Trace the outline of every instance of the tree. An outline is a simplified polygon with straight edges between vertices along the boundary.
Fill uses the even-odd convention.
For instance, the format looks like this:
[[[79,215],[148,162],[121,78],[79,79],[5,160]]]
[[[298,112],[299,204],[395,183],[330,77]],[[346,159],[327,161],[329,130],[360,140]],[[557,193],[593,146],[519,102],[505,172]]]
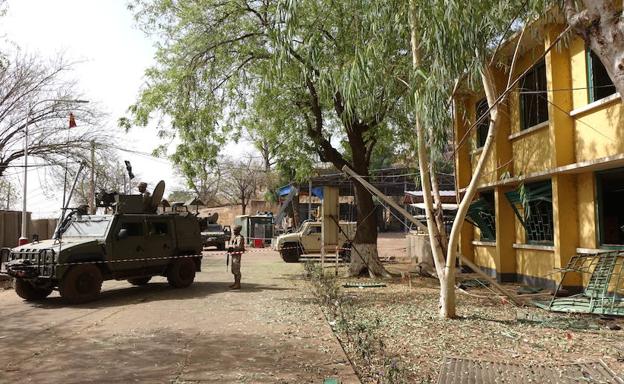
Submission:
[[[19,200],[21,196],[18,187],[13,184],[10,180],[6,178],[2,178],[0,181],[0,210],[11,210],[16,204]]]
[[[95,194],[101,191],[125,193],[126,185],[127,172],[125,166],[114,151],[108,145],[102,144],[99,145],[95,144],[95,164],[93,164],[95,173]],[[83,162],[84,166],[76,181],[76,187],[71,201],[75,206],[84,205],[91,205],[91,157],[85,154]],[[56,191],[62,191],[66,184],[68,192],[80,167],[80,163],[72,162],[68,164],[66,178],[65,171],[65,164],[59,164],[59,166],[52,167],[48,175],[51,179],[51,183],[47,187]]]
[[[211,136],[228,136],[240,131],[242,120],[266,115],[256,107],[273,103],[280,107],[280,113],[272,121],[297,122],[291,125],[273,125],[262,131],[279,130],[274,136],[286,138],[285,148],[309,149],[318,155],[321,161],[330,162],[339,169],[348,164],[363,176],[368,176],[371,159],[380,132],[402,129],[392,121],[407,89],[402,76],[406,78],[409,63],[407,23],[398,19],[394,11],[402,2],[377,0],[369,3],[354,1],[303,1],[297,2],[265,1],[192,1],[136,0],[132,7],[145,29],[159,34],[161,42],[157,58],[158,64],[147,73],[149,86],[142,92],[138,103],[131,107],[134,123],[145,124],[152,112],[159,111],[171,117],[175,130],[184,127],[194,117],[211,122]],[[377,256],[377,229],[372,196],[359,184],[355,189],[360,220],[354,241],[355,252],[363,258],[353,258],[350,273],[356,275],[366,271],[372,276],[387,275]],[[344,138],[351,150],[348,157],[335,146],[336,139]],[[301,158],[290,156],[292,169],[301,169],[307,162]],[[306,142],[304,146],[296,146],[301,141]]]
[[[75,101],[81,96],[74,82],[64,80],[64,76],[72,67],[60,57],[48,62],[36,57],[17,53],[0,65],[0,177],[9,166],[24,156],[24,137],[27,127],[29,136],[29,147],[28,154],[51,164],[61,164],[67,155],[77,161],[88,153],[91,141],[99,138],[94,128],[97,128],[101,114],[96,108]],[[68,131],[68,122],[70,111],[75,115],[79,128],[74,128]]]
[[[624,24],[622,20],[622,4],[613,0],[584,0],[580,1],[570,0],[564,0],[564,6],[565,16],[571,28],[584,39],[586,43],[602,62],[621,97],[624,101]]]
[[[223,166],[224,170],[222,187],[220,192],[231,204],[241,204],[242,215],[246,214],[247,207],[250,202],[257,194],[259,190],[263,185],[262,171],[259,165],[253,161],[253,157],[247,157],[249,158],[237,161],[229,160],[224,161]]]

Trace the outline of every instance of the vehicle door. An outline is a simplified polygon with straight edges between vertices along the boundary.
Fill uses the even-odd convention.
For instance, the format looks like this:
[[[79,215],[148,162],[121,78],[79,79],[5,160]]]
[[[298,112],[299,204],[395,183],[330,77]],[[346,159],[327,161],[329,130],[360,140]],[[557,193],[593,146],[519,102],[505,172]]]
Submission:
[[[313,253],[320,252],[321,244],[321,223],[311,223],[304,227],[301,242],[306,253]]]
[[[145,224],[143,217],[123,216],[116,223],[113,233],[114,238],[112,242],[113,246],[113,251],[109,256],[111,270],[114,272],[142,269],[145,267],[146,247]]]
[[[165,265],[171,260],[169,259],[173,254],[173,229],[170,221],[165,218],[149,218],[147,221],[147,231],[146,254],[147,259],[146,263],[148,267],[159,266]]]

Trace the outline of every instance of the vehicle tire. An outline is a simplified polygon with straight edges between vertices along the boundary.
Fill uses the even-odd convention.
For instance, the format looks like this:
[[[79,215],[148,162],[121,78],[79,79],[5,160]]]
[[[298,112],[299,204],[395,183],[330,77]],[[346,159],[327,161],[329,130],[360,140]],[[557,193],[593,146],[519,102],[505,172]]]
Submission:
[[[339,255],[343,262],[348,263],[352,262],[351,261],[351,244],[347,243],[343,244],[341,248],[343,248],[339,251]]]
[[[65,273],[59,286],[59,291],[62,298],[67,302],[73,304],[78,304],[94,300],[99,296],[101,289],[103,280],[102,275],[98,267],[92,264],[76,265]]]
[[[217,245],[217,250],[222,251],[224,251],[226,247],[225,248],[225,243],[221,243]]]
[[[133,285],[138,286],[143,286],[147,284],[151,280],[151,276],[147,276],[149,277],[144,277],[134,278],[128,279],[128,282]]]
[[[31,282],[20,278],[17,278],[14,283],[15,291],[17,295],[27,301],[40,300],[44,299],[52,293],[53,288],[42,288],[34,286]]]
[[[192,259],[188,258],[183,258],[174,261],[170,266],[167,273],[167,278],[169,285],[175,288],[185,288],[189,286],[193,283],[195,276],[196,271],[196,267],[195,263]]]
[[[295,263],[299,262],[300,256],[302,252],[300,247],[298,244],[290,243],[284,245],[284,249],[280,253],[283,260],[288,263]]]

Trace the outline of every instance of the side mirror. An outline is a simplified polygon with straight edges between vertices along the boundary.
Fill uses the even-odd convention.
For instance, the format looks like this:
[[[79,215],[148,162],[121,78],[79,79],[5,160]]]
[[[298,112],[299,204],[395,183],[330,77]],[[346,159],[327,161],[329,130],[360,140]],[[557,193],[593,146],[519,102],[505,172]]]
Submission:
[[[123,228],[125,229],[120,229],[120,230],[117,237],[118,237],[119,241],[120,240],[126,239],[128,237],[128,233],[127,229]]]

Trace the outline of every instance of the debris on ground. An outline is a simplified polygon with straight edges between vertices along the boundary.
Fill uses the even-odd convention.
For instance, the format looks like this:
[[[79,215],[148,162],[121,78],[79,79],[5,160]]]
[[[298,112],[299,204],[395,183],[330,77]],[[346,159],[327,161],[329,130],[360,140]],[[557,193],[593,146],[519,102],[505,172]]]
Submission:
[[[368,364],[362,357],[362,345],[368,345],[373,342],[383,345],[383,353],[387,361],[394,361],[402,377],[398,382],[436,383],[439,375],[441,363],[451,350],[454,356],[469,356],[475,359],[494,360],[504,362],[512,361],[523,366],[564,364],[582,361],[602,361],[615,372],[624,372],[624,337],[614,329],[624,326],[624,319],[612,316],[605,320],[593,315],[567,314],[555,313],[532,307],[519,309],[508,302],[492,299],[498,296],[482,285],[469,289],[475,295],[457,295],[457,318],[451,320],[438,318],[439,282],[435,279],[412,276],[408,281],[399,277],[393,280],[386,280],[387,287],[383,289],[345,289],[342,284],[353,283],[350,278],[336,278],[339,292],[349,292],[340,299],[349,303],[350,331],[364,329],[370,338],[353,337],[350,343],[342,336],[343,347],[356,367],[362,369]],[[390,272],[399,275],[403,272],[413,270],[413,264],[400,263],[386,266]],[[376,372],[360,375],[363,383],[391,382],[378,380]],[[340,338],[341,330],[345,328],[344,319],[338,318],[333,329]],[[388,363],[384,369],[377,365],[378,371],[390,372],[393,365]],[[507,289],[517,291],[521,285],[507,284]],[[368,361],[384,361],[365,355]]]
[[[361,288],[359,289],[368,288],[375,288],[386,287],[386,283],[344,283],[343,286],[345,288]]]
[[[480,360],[468,358],[445,357],[440,369],[438,384],[474,383],[487,384],[504,383],[513,384],[536,383],[569,384],[586,382],[591,383],[623,383],[603,361],[575,362],[563,364],[520,364],[513,362],[500,362]]]

